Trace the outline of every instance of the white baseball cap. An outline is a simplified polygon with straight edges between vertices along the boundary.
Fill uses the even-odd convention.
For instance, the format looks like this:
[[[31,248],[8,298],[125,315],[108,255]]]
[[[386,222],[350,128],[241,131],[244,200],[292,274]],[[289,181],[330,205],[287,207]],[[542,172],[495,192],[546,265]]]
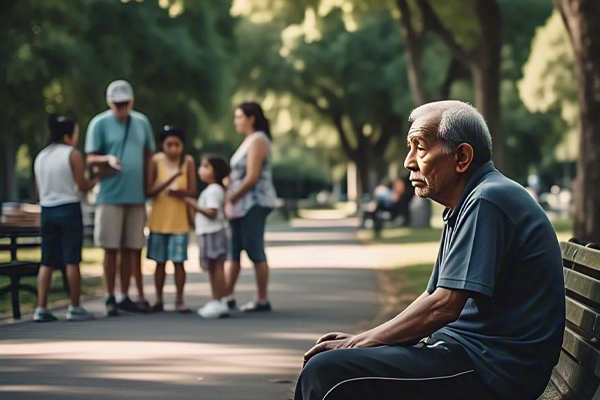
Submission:
[[[118,80],[111,82],[106,91],[106,98],[108,102],[117,103],[128,102],[134,99],[132,85],[131,87],[130,83],[124,80]]]

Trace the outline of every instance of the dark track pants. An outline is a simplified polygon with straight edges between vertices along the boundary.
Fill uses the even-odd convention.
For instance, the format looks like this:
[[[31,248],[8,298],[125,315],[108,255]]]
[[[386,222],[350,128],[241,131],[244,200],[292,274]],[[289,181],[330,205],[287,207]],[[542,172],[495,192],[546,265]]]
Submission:
[[[370,348],[332,350],[314,356],[306,365],[301,374],[296,387],[295,400],[364,400],[368,399],[387,400],[496,400],[500,399],[474,370],[474,366],[465,350],[460,345],[446,342],[439,339],[429,339],[428,343],[420,343],[414,346],[385,346]]]

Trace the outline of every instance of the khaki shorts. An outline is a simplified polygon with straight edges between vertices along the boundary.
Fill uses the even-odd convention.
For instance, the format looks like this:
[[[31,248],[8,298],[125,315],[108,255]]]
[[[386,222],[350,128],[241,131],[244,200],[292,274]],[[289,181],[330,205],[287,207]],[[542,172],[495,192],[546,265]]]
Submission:
[[[96,246],[106,249],[115,249],[126,248],[134,250],[140,250],[144,247],[145,243],[144,229],[146,221],[146,210],[144,205],[119,205],[103,204],[97,206],[95,212],[94,241]]]

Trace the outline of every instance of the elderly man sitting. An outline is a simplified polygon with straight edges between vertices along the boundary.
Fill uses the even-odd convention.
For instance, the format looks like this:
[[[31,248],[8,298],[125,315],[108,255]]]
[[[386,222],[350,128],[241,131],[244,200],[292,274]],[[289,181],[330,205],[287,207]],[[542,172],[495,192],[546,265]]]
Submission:
[[[305,356],[307,362],[297,384],[295,400],[374,399],[420,400],[475,399],[536,399],[544,390],[560,352],[565,318],[564,291],[560,249],[553,228],[544,212],[523,187],[503,176],[491,162],[491,138],[484,118],[470,105],[455,100],[425,104],[411,112],[408,139],[409,151],[404,164],[418,196],[428,198],[445,206],[443,232],[438,257],[426,291],[392,320],[361,334],[330,333],[322,337]]]

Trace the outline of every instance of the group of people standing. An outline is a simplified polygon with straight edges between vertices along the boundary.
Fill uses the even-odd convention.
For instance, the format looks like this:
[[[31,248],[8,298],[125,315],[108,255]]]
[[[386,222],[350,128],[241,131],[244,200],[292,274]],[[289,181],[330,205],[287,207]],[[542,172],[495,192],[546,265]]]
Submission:
[[[84,320],[94,318],[92,314],[80,306],[80,264],[83,240],[83,229],[80,195],[100,184],[96,202],[94,236],[95,245],[104,249],[104,273],[106,293],[106,311],[109,316],[117,316],[121,312],[164,312],[163,289],[166,277],[166,263],[171,260],[175,269],[176,299],[175,309],[182,313],[190,313],[184,302],[185,268],[190,230],[194,229],[198,241],[201,269],[208,271],[213,299],[197,311],[202,318],[219,318],[228,316],[230,311],[237,308],[234,291],[240,268],[241,253],[245,250],[254,264],[258,289],[256,299],[239,307],[244,312],[272,311],[267,292],[269,269],[265,252],[264,235],[266,220],[276,203],[276,193],[272,182],[271,141],[269,123],[257,103],[243,103],[235,111],[235,129],[246,137],[229,162],[220,156],[204,154],[197,172],[195,160],[185,152],[186,134],[182,128],[166,125],[159,134],[160,151],[155,153],[155,142],[148,117],[133,110],[134,101],[133,90],[128,81],[118,80],[108,86],[106,96],[109,109],[94,117],[88,126],[85,142],[85,155],[76,149],[79,138],[78,124],[72,119],[55,115],[49,117],[50,144],[39,153],[34,163],[34,171],[42,208],[41,228],[42,242],[42,257],[38,283],[38,303],[33,319],[40,322],[58,319],[45,307],[53,269],[66,267],[71,300],[66,316],[67,320]],[[147,242],[147,257],[156,262],[155,280],[156,301],[153,306],[145,299],[141,263],[142,250],[146,243],[144,232],[147,223],[150,233]],[[128,295],[131,277],[135,278],[139,299],[135,303]],[[197,198],[197,175],[206,187]],[[146,221],[146,201],[152,199],[151,217]],[[120,276],[120,294],[115,292],[117,271]],[[224,270],[227,258],[231,261],[228,273]]]

